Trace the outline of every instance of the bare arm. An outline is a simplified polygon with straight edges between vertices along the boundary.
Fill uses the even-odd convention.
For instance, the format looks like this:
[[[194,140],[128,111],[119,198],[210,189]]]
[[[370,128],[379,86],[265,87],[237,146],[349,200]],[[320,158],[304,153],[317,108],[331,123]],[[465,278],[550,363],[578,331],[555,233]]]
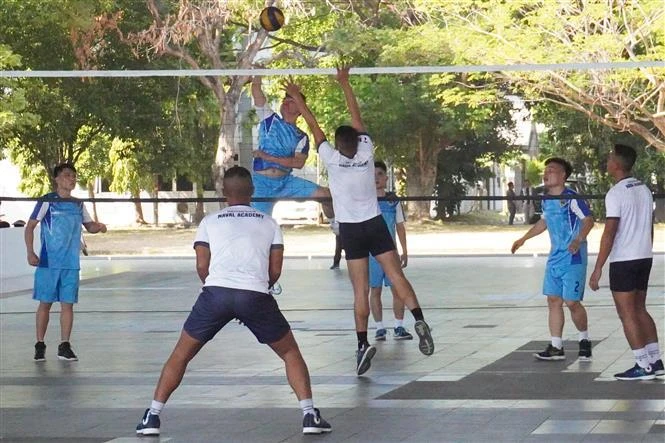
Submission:
[[[534,224],[524,236],[514,242],[511,249],[511,253],[515,253],[527,240],[536,236],[544,232],[547,228],[546,224],[545,219],[541,218],[539,221]]]
[[[407,247],[406,232],[405,223],[396,223],[396,232],[401,248],[401,257],[400,255],[401,263],[403,268],[408,265],[408,252]]]
[[[317,148],[326,138],[315,117],[307,105],[302,98],[299,87],[293,83],[287,83],[286,90],[290,97],[292,97],[308,126],[314,138],[315,144]]]
[[[253,151],[253,156],[256,158],[261,158],[267,161],[273,162],[285,167],[289,168],[300,169],[304,166],[308,156],[307,154],[297,153],[292,157],[277,157],[269,154],[264,151],[258,150]]]
[[[365,132],[365,128],[361,116],[358,104],[349,81],[349,70],[348,66],[343,68],[338,68],[337,73],[337,80],[343,91],[349,112],[350,112],[352,125],[358,132]]]
[[[210,263],[211,255],[209,247],[201,245],[196,245],[194,249],[196,254],[196,267],[197,273],[202,283],[205,283],[205,280],[209,274],[209,267]]]
[[[601,238],[599,251],[594,269],[589,280],[589,285],[591,289],[595,291],[599,289],[599,281],[602,275],[602,269],[608,258],[612,249],[614,241],[618,229],[620,218],[608,218],[605,223],[604,231]]]
[[[107,233],[107,228],[105,224],[92,221],[94,222],[91,222],[83,223],[84,228],[85,226],[87,232],[94,234],[99,232],[103,233]]]
[[[266,103],[266,98],[262,90],[262,80],[261,76],[255,76],[252,78],[251,89],[252,95],[255,106],[260,107],[264,106]]]
[[[37,266],[39,263],[39,257],[35,254],[33,244],[34,246],[34,231],[39,221],[30,218],[24,229],[24,238],[26,246],[27,255],[27,259],[28,263],[32,266]]]
[[[278,280],[281,274],[282,267],[283,263],[283,245],[272,245],[269,258],[269,287],[272,287]]]
[[[594,226],[594,222],[593,217],[587,215],[582,221],[582,226],[580,232],[576,238],[572,240],[568,248],[568,251],[574,254],[578,251],[581,243],[585,241],[589,233]]]

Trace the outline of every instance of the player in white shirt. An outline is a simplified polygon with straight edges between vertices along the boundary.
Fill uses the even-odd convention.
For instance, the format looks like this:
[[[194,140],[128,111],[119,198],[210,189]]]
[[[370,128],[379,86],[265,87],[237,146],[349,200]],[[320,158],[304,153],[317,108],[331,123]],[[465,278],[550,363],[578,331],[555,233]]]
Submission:
[[[327,168],[335,218],[339,223],[339,229],[354,293],[354,314],[358,342],[356,374],[361,375],[369,369],[376,348],[369,344],[367,337],[368,321],[370,310],[368,295],[368,259],[370,254],[375,257],[392,283],[397,294],[412,313],[416,321],[413,327],[420,338],[419,349],[424,355],[431,355],[435,349],[429,327],[425,321],[414,290],[404,275],[394,241],[381,214],[376,194],[374,171],[373,144],[364,127],[358,105],[349,82],[349,68],[342,68],[337,71],[337,79],[344,93],[352,121],[352,126],[340,126],[335,132],[335,148],[328,142],[316,119],[302,98],[299,87],[293,83],[287,84],[287,92],[294,100],[314,137],[320,158]]]
[[[160,413],[167,400],[179,385],[189,362],[207,342],[229,322],[236,318],[250,329],[260,343],[267,344],[284,360],[287,378],[299,401],[303,412],[303,434],[319,434],[331,431],[331,427],[320,415],[319,410],[314,408],[309,373],[289,325],[269,291],[281,274],[283,255],[283,243],[281,230],[273,218],[251,207],[250,202],[253,191],[251,173],[245,168],[235,166],[224,172],[223,193],[227,199],[228,207],[206,217],[198,228],[194,244],[197,272],[203,284],[202,291],[184,325],[180,338],[162,371],[150,408],[146,409],[136,429],[138,435],[160,435]]]
[[[665,376],[665,371],[660,354],[656,326],[645,305],[650,271],[652,266],[653,224],[653,197],[647,186],[630,174],[637,157],[635,150],[628,146],[617,144],[607,160],[607,171],[617,183],[608,192],[605,199],[606,207],[606,222],[595,267],[589,281],[590,288],[594,291],[598,290],[603,267],[608,258],[610,262],[609,281],[615,305],[624,329],[624,333],[637,361],[635,366],[622,373],[615,374],[615,378],[622,380],[649,380],[659,376]]]

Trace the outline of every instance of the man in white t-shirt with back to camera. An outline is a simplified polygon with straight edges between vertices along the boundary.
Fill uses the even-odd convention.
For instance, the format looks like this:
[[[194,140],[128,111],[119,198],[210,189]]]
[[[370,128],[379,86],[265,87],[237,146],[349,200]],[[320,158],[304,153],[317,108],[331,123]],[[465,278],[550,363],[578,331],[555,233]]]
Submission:
[[[434,345],[429,326],[425,321],[414,290],[402,271],[401,263],[393,240],[379,208],[375,186],[373,144],[364,127],[358,105],[349,82],[349,68],[342,68],[337,70],[337,79],[344,93],[352,121],[352,126],[339,126],[335,134],[335,148],[328,142],[316,119],[302,98],[299,87],[293,83],[287,84],[287,94],[293,98],[314,137],[320,158],[327,168],[335,218],[339,223],[339,229],[354,293],[354,315],[358,342],[356,375],[363,375],[370,367],[376,348],[368,343],[367,333],[370,310],[368,295],[368,258],[370,254],[375,257],[392,283],[397,294],[411,311],[415,320],[414,328],[420,339],[419,348],[424,355],[431,355],[434,351]]]
[[[646,307],[646,299],[653,254],[653,197],[648,187],[639,180],[631,176],[631,171],[636,159],[636,151],[628,146],[616,144],[607,161],[607,171],[617,183],[608,192],[605,198],[606,210],[606,222],[595,267],[589,281],[590,288],[594,291],[598,290],[603,267],[609,256],[610,266],[609,275],[610,287],[618,314],[623,325],[624,333],[633,352],[636,362],[635,366],[614,376],[620,380],[650,380],[658,376],[665,376],[665,370],[661,359],[656,326]]]
[[[283,238],[280,228],[273,218],[251,207],[250,200],[254,190],[250,171],[236,165],[226,171],[223,180],[223,194],[227,199],[228,207],[205,217],[198,228],[194,244],[197,272],[204,286],[187,319],[175,348],[164,366],[154,393],[153,401],[136,428],[138,435],[160,435],[160,413],[166,402],[181,382],[189,361],[230,321],[237,319],[252,332],[260,343],[268,344],[284,362],[288,381],[300,402],[303,413],[303,434],[319,434],[331,431],[331,427],[314,407],[309,373],[289,325],[269,291],[281,274],[283,258]]]

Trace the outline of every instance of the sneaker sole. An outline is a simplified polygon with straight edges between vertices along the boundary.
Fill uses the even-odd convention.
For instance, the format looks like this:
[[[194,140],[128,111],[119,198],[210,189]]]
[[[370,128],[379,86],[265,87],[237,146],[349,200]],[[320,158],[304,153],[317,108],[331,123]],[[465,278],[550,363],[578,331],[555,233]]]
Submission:
[[[413,336],[402,337],[400,336],[394,336],[394,340],[413,340]]]
[[[380,337],[375,337],[375,341],[386,341],[386,337],[384,336]]]
[[[664,377],[665,375],[665,370],[659,370],[655,372],[655,376],[658,377]]]
[[[565,355],[561,356],[557,356],[545,357],[541,356],[538,354],[533,354],[534,357],[539,360],[544,361],[558,361],[565,360]]]
[[[58,355],[57,357],[59,360],[66,361],[78,361],[78,359],[77,357],[73,358],[69,358],[62,356]]]
[[[37,362],[42,362],[46,361],[46,358],[35,358],[34,361]]]
[[[325,428],[309,427],[305,427],[307,428],[303,428],[303,434],[308,435],[316,434],[316,435],[324,433],[328,433],[332,431],[332,428]]]
[[[579,356],[578,359],[579,361],[584,362],[590,362],[592,361],[592,357],[590,356]]]
[[[147,428],[140,430],[136,430],[136,434],[138,435],[151,436],[155,436],[160,434],[160,429],[158,428]]]
[[[414,324],[415,331],[419,338],[419,349],[421,353],[428,356],[433,354],[434,350],[434,344],[429,327],[424,321],[420,320]]]
[[[649,374],[651,375],[647,375],[636,377],[624,377],[615,375],[614,377],[618,380],[625,381],[632,381],[649,380],[653,380],[657,377],[656,376],[655,374]]]
[[[357,369],[357,375],[362,375],[368,371],[371,365],[371,360],[376,353],[376,349],[374,346],[370,346],[365,353]]]

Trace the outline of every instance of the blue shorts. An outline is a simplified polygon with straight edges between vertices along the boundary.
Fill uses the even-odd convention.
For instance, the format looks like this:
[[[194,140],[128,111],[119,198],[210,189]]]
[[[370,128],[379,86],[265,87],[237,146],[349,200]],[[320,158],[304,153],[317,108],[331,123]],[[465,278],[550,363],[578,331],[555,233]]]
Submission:
[[[274,298],[269,294],[246,290],[212,286],[208,286],[203,288],[183,327],[188,334],[202,343],[210,341],[227,323],[236,318],[249,328],[260,343],[273,343],[283,338],[290,331],[290,326],[280,310]]]
[[[253,197],[277,198],[282,197],[300,198],[311,197],[320,186],[308,180],[288,174],[281,177],[267,177],[260,174],[254,173],[252,174],[254,189]],[[273,207],[276,202],[251,202],[252,207],[271,216]]]
[[[34,278],[33,299],[41,302],[48,303],[58,302],[74,304],[78,301],[79,279],[80,270],[76,269],[57,269],[42,267],[37,267]]]
[[[371,288],[375,288],[384,286],[388,287],[392,287],[392,284],[384,272],[383,269],[377,260],[373,256],[369,256],[369,284]]]
[[[556,296],[561,297],[567,301],[583,301],[586,279],[586,263],[563,266],[556,266],[546,265],[543,287],[543,294],[549,296]]]

